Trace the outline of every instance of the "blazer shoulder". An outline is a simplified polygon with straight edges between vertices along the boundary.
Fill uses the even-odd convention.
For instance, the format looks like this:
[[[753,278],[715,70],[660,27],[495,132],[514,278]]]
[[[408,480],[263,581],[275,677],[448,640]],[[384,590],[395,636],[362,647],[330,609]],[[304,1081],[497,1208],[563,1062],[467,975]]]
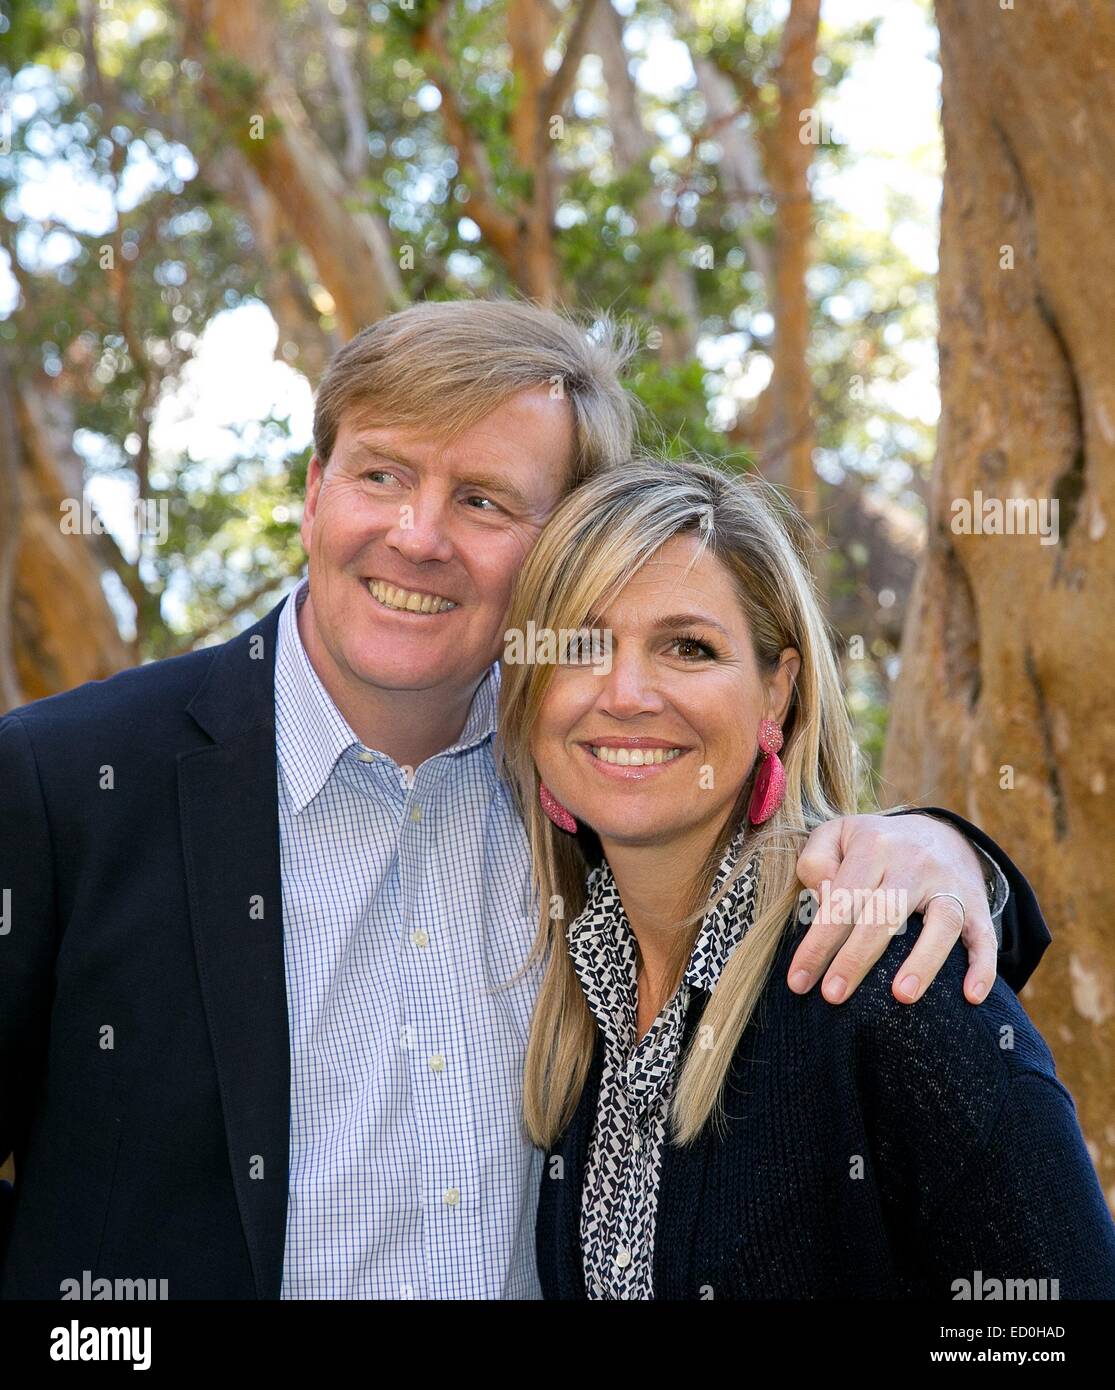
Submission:
[[[55,737],[81,733],[93,728],[103,730],[108,722],[136,720],[146,724],[162,709],[183,708],[201,683],[219,648],[215,646],[134,667],[15,708],[4,716],[3,722],[19,722],[31,738]]]
[[[110,733],[141,741],[154,734],[165,736],[169,728],[177,726],[187,706],[205,686],[210,675],[240,649],[249,649],[254,637],[274,638],[282,602],[253,626],[228,641],[127,669],[102,680],[87,682],[72,689],[13,709],[0,722],[18,721],[35,746],[51,747],[61,740]],[[238,678],[233,684],[242,693],[243,681]]]

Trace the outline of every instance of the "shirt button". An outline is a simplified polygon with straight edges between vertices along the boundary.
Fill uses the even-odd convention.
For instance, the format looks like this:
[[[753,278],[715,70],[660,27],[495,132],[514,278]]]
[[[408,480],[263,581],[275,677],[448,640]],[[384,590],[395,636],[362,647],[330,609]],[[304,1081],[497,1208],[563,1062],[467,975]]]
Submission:
[[[422,813],[421,808],[417,805],[413,805],[410,814],[411,821],[416,823],[422,821]]]
[[[621,1247],[616,1256],[614,1262],[616,1267],[620,1269],[625,1269],[631,1264],[631,1254],[629,1250]]]
[[[429,936],[425,929],[418,929],[413,932],[411,937],[413,944],[421,948],[425,948],[428,944],[429,940]]]
[[[432,1070],[436,1072],[442,1072],[445,1068],[445,1057],[441,1053],[430,1056],[429,1061],[429,1065]]]
[[[632,1147],[635,1152],[640,1152],[642,1148],[643,1144],[642,1138],[640,1134],[636,1132],[632,1138]]]
[[[356,755],[358,760],[364,763],[370,763],[375,761],[376,756],[374,753],[367,751],[361,751]]]
[[[455,1187],[450,1187],[445,1191],[444,1198],[446,1205],[455,1206],[459,1203],[460,1196],[459,1189]]]

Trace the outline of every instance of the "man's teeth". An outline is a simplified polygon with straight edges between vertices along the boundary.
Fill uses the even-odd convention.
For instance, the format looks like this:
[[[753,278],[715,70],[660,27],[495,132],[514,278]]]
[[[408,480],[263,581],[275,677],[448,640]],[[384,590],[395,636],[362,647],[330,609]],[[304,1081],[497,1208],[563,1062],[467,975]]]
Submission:
[[[440,613],[449,611],[457,606],[454,602],[437,596],[412,592],[381,581],[371,580],[368,584],[369,591],[380,602],[390,608],[420,613]]]
[[[642,766],[667,762],[679,756],[683,750],[679,748],[622,748],[591,746],[592,755],[602,761],[622,766]]]

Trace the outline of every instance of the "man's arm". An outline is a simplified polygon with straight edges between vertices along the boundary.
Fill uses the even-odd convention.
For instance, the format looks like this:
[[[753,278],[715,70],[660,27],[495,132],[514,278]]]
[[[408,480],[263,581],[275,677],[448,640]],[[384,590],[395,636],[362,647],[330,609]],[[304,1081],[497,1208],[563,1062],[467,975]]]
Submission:
[[[1006,893],[997,921],[999,945],[997,956],[998,972],[1017,994],[1021,991],[1039,963],[1052,938],[1036,898],[1027,879],[996,842],[975,825],[956,813],[940,808],[920,808],[918,813],[946,820],[996,868],[1005,881]]]
[[[53,855],[46,811],[34,756],[27,733],[18,715],[0,719],[0,1160],[15,1154],[17,1171],[38,1090],[45,1057],[52,992],[53,962],[56,945]],[[0,1189],[0,1265],[6,1248],[13,1192]]]
[[[964,986],[965,997],[974,1004],[986,997],[1000,967],[1007,984],[1021,990],[1051,939],[1029,884],[995,842],[955,813],[933,808],[923,813],[842,817],[815,829],[798,860],[798,878],[819,897],[819,909],[788,970],[790,988],[805,993],[824,975],[822,993],[832,1004],[847,999],[884,952],[897,926],[879,913],[879,903],[902,903],[905,915],[922,910],[926,925],[893,980],[894,997],[907,1004],[920,998],[960,936],[968,947],[969,967]],[[991,919],[985,875],[973,844],[991,856],[1005,874],[1009,890],[1001,921],[1002,949]]]

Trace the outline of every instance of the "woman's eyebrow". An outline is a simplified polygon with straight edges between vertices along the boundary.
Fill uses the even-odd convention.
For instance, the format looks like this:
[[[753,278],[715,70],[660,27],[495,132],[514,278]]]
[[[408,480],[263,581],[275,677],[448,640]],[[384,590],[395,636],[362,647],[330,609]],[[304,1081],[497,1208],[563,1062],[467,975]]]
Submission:
[[[731,635],[723,625],[707,615],[696,613],[680,613],[662,616],[654,621],[651,626],[653,631],[696,626],[709,626],[716,629],[726,638],[730,639]]]

